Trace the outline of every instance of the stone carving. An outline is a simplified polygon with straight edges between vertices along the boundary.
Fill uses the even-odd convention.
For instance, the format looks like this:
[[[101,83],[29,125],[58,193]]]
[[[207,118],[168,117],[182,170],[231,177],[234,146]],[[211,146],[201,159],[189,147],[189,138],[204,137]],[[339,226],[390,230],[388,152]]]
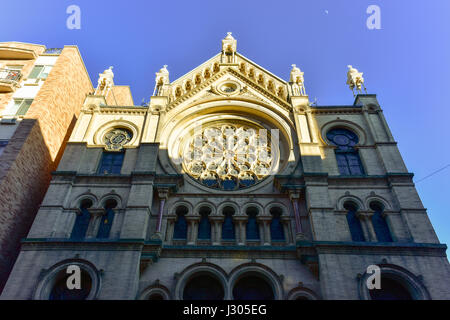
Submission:
[[[228,32],[226,37],[222,41],[222,63],[235,63],[235,55],[237,48],[237,42],[233,37],[231,32]]]
[[[366,87],[365,89],[364,82],[363,73],[354,68],[350,65],[348,65],[349,71],[348,69],[347,78],[347,85],[349,85],[350,91],[351,89],[354,94],[354,90],[356,87],[356,92],[358,93],[362,93],[362,88],[364,88],[365,93],[366,91]]]
[[[292,68],[290,75],[290,81],[294,97],[295,96],[302,96],[306,95],[305,91],[304,82],[304,72],[300,72],[302,71],[294,64],[293,63]]]
[[[170,86],[169,76],[169,72],[167,69],[167,65],[164,65],[160,70],[160,71],[156,73],[156,80],[155,78],[156,83],[153,95],[160,96],[168,96],[170,92],[169,86]]]
[[[99,74],[98,84],[97,88],[95,92],[95,95],[101,95],[105,96],[114,85],[114,80],[113,82],[114,74],[112,70],[114,68],[111,66],[106,70],[103,73]]]

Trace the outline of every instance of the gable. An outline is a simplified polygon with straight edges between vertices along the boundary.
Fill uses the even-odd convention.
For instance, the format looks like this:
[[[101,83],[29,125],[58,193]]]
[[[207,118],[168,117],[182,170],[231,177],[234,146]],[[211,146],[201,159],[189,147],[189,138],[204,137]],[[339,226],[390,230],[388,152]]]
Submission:
[[[255,72],[255,69],[249,69],[246,65],[242,65],[241,69],[236,65],[219,65],[217,71],[198,83],[192,83],[189,78],[187,79],[180,78],[177,82],[185,83],[184,87],[179,84],[172,87],[172,93],[167,110],[168,111],[180,105],[184,105],[214,98],[235,98],[237,97],[255,100],[269,104],[281,106],[286,110],[290,110],[290,106],[287,100],[287,85],[269,75]],[[220,86],[226,83],[237,83],[237,91],[229,93],[221,90]],[[248,70],[253,70],[249,77]],[[256,77],[257,74],[261,76]]]

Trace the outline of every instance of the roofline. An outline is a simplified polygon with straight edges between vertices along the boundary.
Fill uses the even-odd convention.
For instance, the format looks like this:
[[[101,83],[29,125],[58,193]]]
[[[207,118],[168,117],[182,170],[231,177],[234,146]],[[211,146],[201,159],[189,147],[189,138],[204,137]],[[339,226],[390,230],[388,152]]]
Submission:
[[[236,51],[236,55],[250,63],[255,65],[256,66],[269,74],[275,78],[279,81],[285,84],[288,84],[288,82],[282,79],[266,69],[253,61],[250,59],[237,52]]]
[[[25,42],[13,41],[4,41],[0,42],[0,44],[12,43],[17,44],[22,44],[29,45],[38,46],[42,47],[46,49],[47,47],[45,45],[41,44],[37,44]]]
[[[85,65],[83,58],[77,45],[64,45],[63,49],[64,48],[75,48],[79,56],[81,61],[86,74],[87,74],[89,80],[91,85],[92,89],[94,89],[92,81]]]
[[[179,77],[173,81],[170,82],[170,84],[172,84],[184,77],[192,73],[201,66],[208,63],[209,62],[211,62],[218,57],[222,53],[218,53],[212,57],[204,62],[200,64],[199,65],[188,72]]]

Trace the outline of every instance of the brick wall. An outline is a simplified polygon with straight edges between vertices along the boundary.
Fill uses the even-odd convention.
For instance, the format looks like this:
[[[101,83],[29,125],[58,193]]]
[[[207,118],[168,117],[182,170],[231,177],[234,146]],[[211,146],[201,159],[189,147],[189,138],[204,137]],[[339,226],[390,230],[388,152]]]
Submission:
[[[125,106],[134,106],[134,104],[131,92],[129,86],[113,86],[111,92],[107,95],[106,100],[108,105]]]
[[[90,80],[78,51],[77,47],[65,47],[41,89],[35,98],[28,112],[11,139],[0,160],[0,278],[0,292],[1,292],[20,249],[20,239],[26,236],[47,189],[51,178],[51,171],[56,169],[64,147],[67,142],[86,95],[93,90]]]

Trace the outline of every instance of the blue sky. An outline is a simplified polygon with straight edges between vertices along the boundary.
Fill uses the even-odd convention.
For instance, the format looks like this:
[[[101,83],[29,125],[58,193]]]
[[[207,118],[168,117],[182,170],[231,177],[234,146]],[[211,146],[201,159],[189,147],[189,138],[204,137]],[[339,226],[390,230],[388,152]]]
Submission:
[[[450,164],[449,131],[450,107],[445,94],[450,87],[450,0],[418,1],[347,0],[285,1],[198,1],[114,1],[17,0],[3,2],[0,14],[0,41],[18,41],[45,44],[48,48],[74,44],[79,47],[87,68],[95,85],[99,73],[111,65],[115,67],[115,84],[130,85],[136,105],[148,100],[153,91],[155,72],[167,63],[172,81],[219,52],[222,38],[231,30],[238,41],[238,51],[287,81],[292,63],[297,64],[305,73],[306,88],[311,100],[317,99],[319,105],[352,104],[354,99],[345,83],[349,63],[364,73],[368,93],[376,93],[409,171],[414,173],[417,181],[433,172]],[[450,243],[449,195],[450,191],[450,167],[416,184],[417,188],[441,242]],[[381,30],[369,30],[366,26],[366,8],[373,3],[381,8]],[[66,7],[74,4],[81,8],[81,30],[66,29]]]

